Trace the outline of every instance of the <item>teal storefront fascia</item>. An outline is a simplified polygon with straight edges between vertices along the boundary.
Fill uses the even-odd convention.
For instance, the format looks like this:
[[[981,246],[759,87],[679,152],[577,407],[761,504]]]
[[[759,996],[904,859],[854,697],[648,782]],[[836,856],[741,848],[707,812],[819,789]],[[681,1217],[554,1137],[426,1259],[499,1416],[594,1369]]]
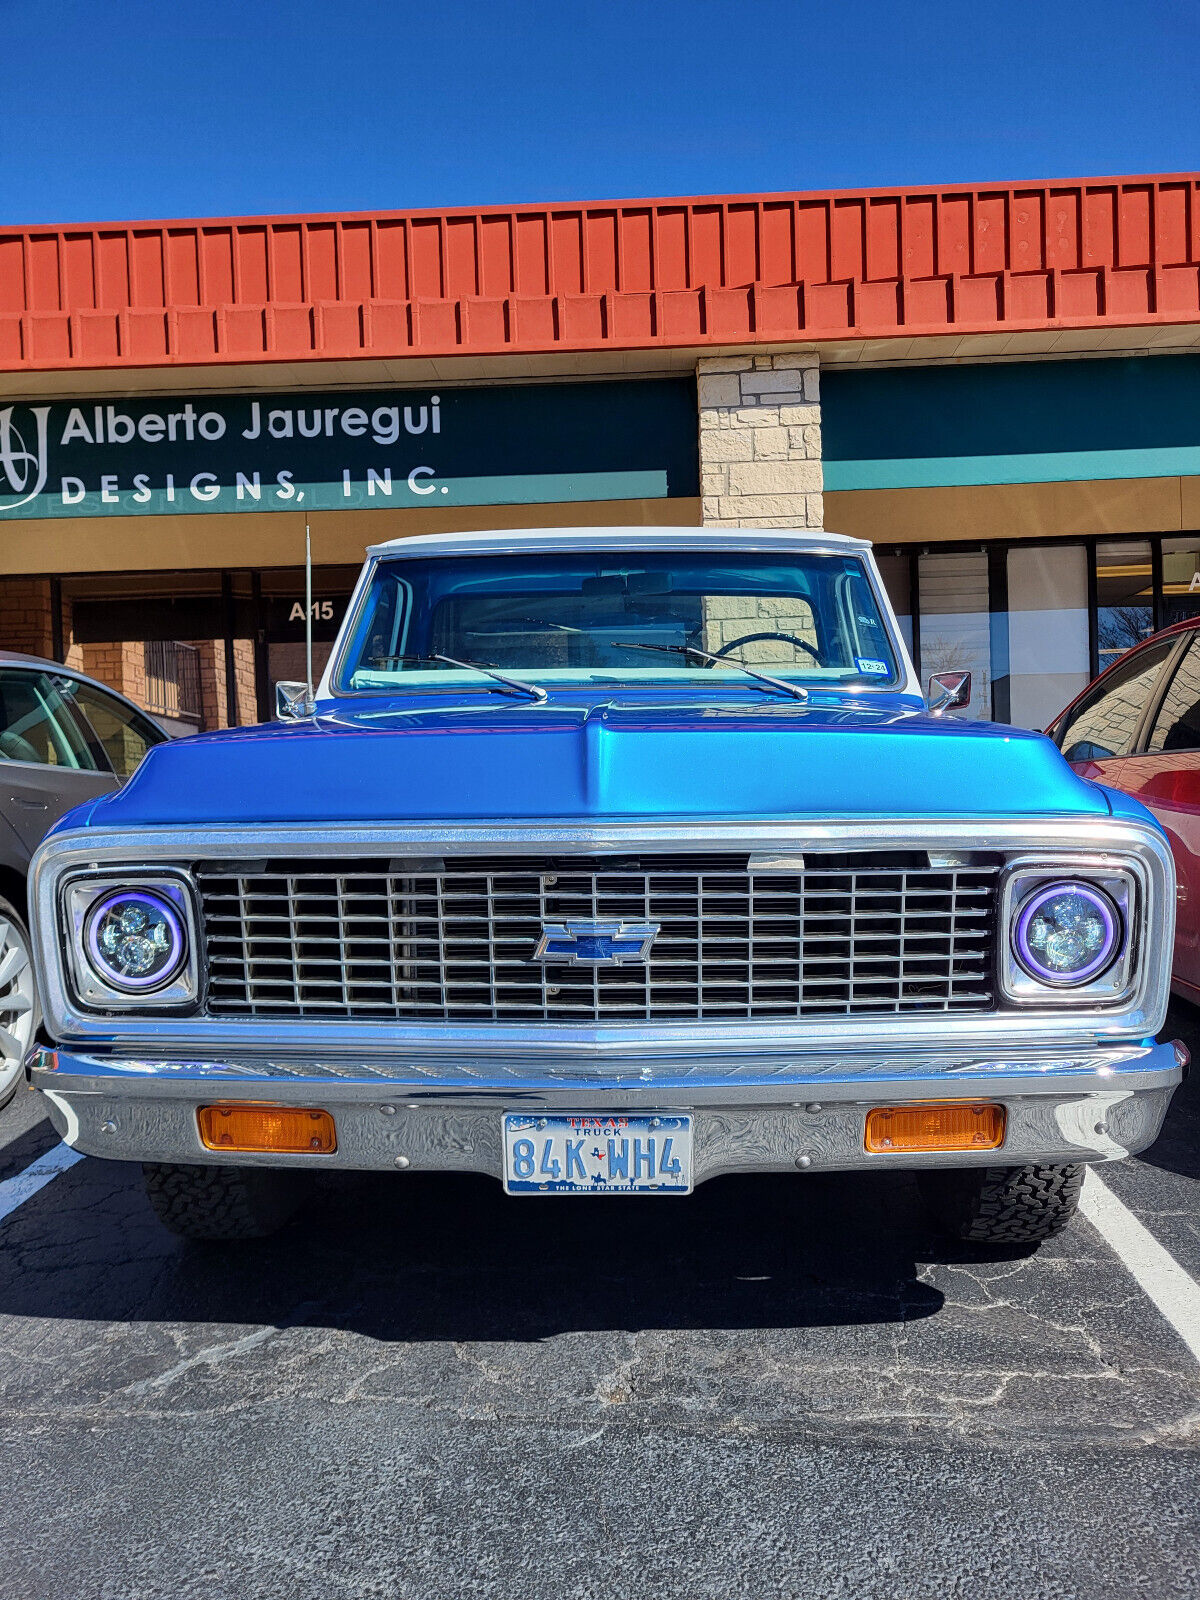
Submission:
[[[699,495],[695,380],[675,378],[386,390],[243,394],[15,403],[0,407],[0,524],[10,519],[518,504],[687,497]]]
[[[969,365],[823,372],[821,382],[825,490],[830,491],[915,488],[1200,475],[1200,356],[1178,355],[980,363]]]

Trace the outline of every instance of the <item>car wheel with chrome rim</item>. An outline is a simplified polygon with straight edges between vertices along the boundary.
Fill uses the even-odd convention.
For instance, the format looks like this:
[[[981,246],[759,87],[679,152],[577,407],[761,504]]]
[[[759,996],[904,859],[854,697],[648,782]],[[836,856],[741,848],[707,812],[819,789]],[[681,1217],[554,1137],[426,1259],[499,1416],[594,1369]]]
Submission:
[[[40,1021],[40,1012],[30,954],[30,939],[23,918],[7,900],[0,898],[0,1106],[6,1104],[15,1093],[20,1081],[23,1063]]]

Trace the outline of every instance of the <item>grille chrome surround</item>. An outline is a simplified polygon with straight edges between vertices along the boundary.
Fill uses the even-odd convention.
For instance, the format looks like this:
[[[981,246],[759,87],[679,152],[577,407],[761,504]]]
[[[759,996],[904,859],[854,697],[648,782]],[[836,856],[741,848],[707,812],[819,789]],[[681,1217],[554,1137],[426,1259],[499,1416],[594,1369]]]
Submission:
[[[720,1022],[987,1012],[994,1010],[999,863],[932,867],[920,852],[810,856],[801,871],[752,870],[746,854],[453,858],[442,861],[328,858],[197,867],[208,968],[207,1014],[215,1018],[317,1018],[404,1022],[553,1023]],[[660,923],[649,965],[592,968],[534,960],[544,926],[576,918]]]

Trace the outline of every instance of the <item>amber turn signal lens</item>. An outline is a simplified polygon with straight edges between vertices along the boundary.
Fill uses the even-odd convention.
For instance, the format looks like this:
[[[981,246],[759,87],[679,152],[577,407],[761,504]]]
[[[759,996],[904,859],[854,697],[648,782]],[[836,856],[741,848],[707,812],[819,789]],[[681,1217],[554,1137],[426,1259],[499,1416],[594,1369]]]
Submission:
[[[329,1154],[337,1149],[336,1130],[332,1116],[325,1110],[261,1104],[226,1104],[201,1107],[198,1112],[199,1134],[206,1148],[220,1152],[278,1152],[300,1154]]]
[[[866,1120],[865,1149],[871,1153],[920,1152],[947,1152],[996,1149],[1002,1144],[1005,1128],[1005,1107],[994,1104],[937,1104],[876,1108],[869,1113]]]

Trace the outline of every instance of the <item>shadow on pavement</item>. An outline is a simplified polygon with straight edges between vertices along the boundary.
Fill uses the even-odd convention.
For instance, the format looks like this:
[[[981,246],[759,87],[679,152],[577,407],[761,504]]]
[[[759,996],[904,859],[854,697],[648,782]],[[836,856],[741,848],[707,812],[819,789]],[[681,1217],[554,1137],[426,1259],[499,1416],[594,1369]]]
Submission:
[[[15,1135],[10,1135],[0,1147],[0,1181],[4,1181],[21,1173],[60,1142],[59,1136],[52,1126],[48,1117],[42,1117],[32,1126]],[[0,1127],[0,1138],[8,1131]]]
[[[710,1181],[688,1199],[512,1199],[490,1178],[448,1175],[332,1175],[314,1186],[310,1202],[283,1232],[268,1240],[238,1245],[186,1245],[166,1234],[149,1211],[136,1167],[87,1160],[30,1202],[9,1224],[0,1261],[0,1314],[43,1318],[322,1326],[360,1332],[380,1341],[533,1341],[580,1330],[725,1329],[903,1323],[931,1316],[943,1306],[942,1292],[918,1279],[917,1260],[997,1260],[996,1254],[933,1244],[913,1184],[902,1174],[729,1177]]]
[[[574,1331],[724,1330],[901,1324],[931,1317],[945,1304],[941,1291],[920,1279],[920,1264],[1022,1259],[1030,1250],[1005,1253],[946,1243],[927,1224],[911,1178],[901,1172],[716,1178],[687,1198],[508,1198],[495,1181],[479,1176],[345,1174],[312,1180],[308,1203],[283,1232],[269,1240],[237,1245],[189,1246],[167,1234],[150,1212],[135,1165],[84,1160],[23,1205],[0,1229],[0,1314],[91,1322],[309,1325],[360,1333],[380,1341],[537,1341]],[[1200,1179],[1200,1063],[1176,1095],[1158,1143],[1141,1158],[1145,1164]],[[1200,1010],[1176,1002],[1161,1037],[1182,1037],[1200,1062]],[[5,1155],[20,1169],[54,1141],[47,1124],[40,1123],[15,1139]]]
[[[1200,1180],[1200,1008],[1173,997],[1166,1022],[1158,1037],[1163,1040],[1181,1039],[1192,1053],[1192,1062],[1185,1080],[1174,1094],[1158,1140],[1140,1156],[1141,1162]]]

